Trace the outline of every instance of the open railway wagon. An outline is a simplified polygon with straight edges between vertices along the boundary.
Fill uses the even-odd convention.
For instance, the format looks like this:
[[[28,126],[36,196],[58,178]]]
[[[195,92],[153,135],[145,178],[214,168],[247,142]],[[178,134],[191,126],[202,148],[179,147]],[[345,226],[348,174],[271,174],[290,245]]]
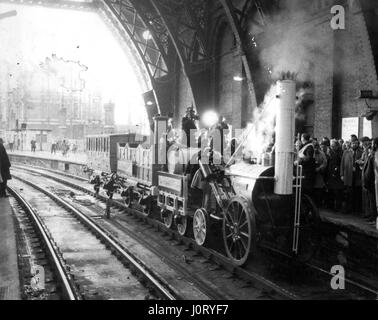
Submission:
[[[168,228],[176,227],[180,235],[186,235],[191,225],[194,239],[198,245],[207,245],[211,233],[221,232],[227,257],[236,265],[243,265],[254,252],[258,242],[267,243],[282,252],[304,259],[312,255],[317,246],[319,218],[317,209],[309,197],[302,194],[301,182],[302,178],[301,166],[294,167],[294,138],[296,86],[295,80],[281,80],[277,83],[279,106],[276,122],[275,166],[256,165],[236,160],[237,151],[227,164],[221,162],[215,163],[215,157],[206,158],[201,150],[177,144],[168,148],[166,144],[167,118],[158,116],[154,120],[155,129],[153,144],[149,150],[140,146],[136,148],[118,146],[118,167],[123,169],[118,173],[126,178],[127,188],[122,191],[122,196],[127,206],[132,206],[136,201],[142,205],[146,214],[159,212],[162,220]]]

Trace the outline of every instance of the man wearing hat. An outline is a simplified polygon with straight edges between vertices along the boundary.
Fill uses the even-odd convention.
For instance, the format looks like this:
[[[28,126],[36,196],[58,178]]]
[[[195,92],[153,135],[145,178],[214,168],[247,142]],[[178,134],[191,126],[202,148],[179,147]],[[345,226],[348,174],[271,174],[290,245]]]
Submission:
[[[373,139],[373,146],[371,150],[368,155],[367,159],[363,167],[363,186],[366,191],[367,200],[366,203],[365,217],[369,224],[374,225],[376,224],[377,212],[376,194],[377,166],[376,159],[375,161],[376,156],[376,152],[378,148],[378,138]]]
[[[196,123],[199,119],[199,116],[196,114],[193,106],[189,107],[188,107],[185,115],[182,119],[182,129],[186,136],[186,142],[184,138],[183,144],[184,143],[186,143],[187,147],[190,147],[192,143],[193,145],[195,142],[195,133],[198,129]]]
[[[368,158],[371,152],[371,139],[365,136],[366,137],[364,137],[360,139],[362,147],[363,152],[362,153],[361,159],[357,161],[359,165],[362,172],[361,180],[362,190],[362,203],[363,217],[365,218],[371,215],[370,214],[368,199],[368,192],[366,188],[364,186],[364,168],[367,163]]]

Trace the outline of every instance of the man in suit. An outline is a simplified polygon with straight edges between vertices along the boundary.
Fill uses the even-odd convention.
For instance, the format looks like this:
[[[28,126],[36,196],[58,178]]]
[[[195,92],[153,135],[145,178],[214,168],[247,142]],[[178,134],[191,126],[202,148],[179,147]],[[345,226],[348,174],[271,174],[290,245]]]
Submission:
[[[199,116],[196,113],[193,106],[189,107],[188,107],[185,115],[182,119],[182,130],[184,134],[185,132],[185,136],[182,142],[184,144],[188,147],[194,146],[196,143],[195,136],[195,132],[198,130],[196,122],[197,121],[199,120]]]
[[[378,143],[378,138],[373,139],[373,146],[371,151],[368,156],[366,161],[363,167],[363,180],[364,184],[363,186],[366,191],[367,195],[367,201],[366,206],[367,216],[366,218],[369,224],[375,225],[377,216],[376,190],[377,189],[376,185],[377,183],[376,181],[378,177],[378,163],[376,159],[377,155]]]
[[[7,153],[3,144],[3,141],[0,137],[0,173],[1,177],[0,190],[0,197],[9,197],[6,193],[7,183],[7,181],[11,179],[10,170],[11,165],[8,157]]]
[[[314,155],[315,151],[313,145],[310,140],[310,135],[304,132],[301,136],[301,144],[302,146],[298,153],[297,159],[295,163],[303,166],[303,174],[304,178],[302,182],[302,188],[304,193],[312,197],[314,196],[313,191],[314,186],[315,182],[316,172],[316,167]]]
[[[375,187],[374,189],[375,193],[375,210],[372,212],[375,214],[375,218],[374,216],[372,220],[371,218],[370,224],[373,224],[373,220],[377,221],[378,213],[378,138],[374,138],[372,145],[372,148],[374,152],[374,155],[372,156],[374,159],[374,167]],[[378,224],[376,226],[378,229]]]
[[[370,216],[370,210],[369,205],[368,192],[366,188],[365,189],[364,178],[364,168],[367,163],[370,154],[372,150],[371,149],[371,141],[368,137],[364,137],[362,138],[361,139],[362,149],[363,151],[361,159],[357,161],[359,165],[362,172],[361,180],[362,190],[362,200],[363,218],[366,218]]]
[[[351,146],[349,149],[345,150],[342,157],[340,171],[341,179],[344,183],[346,190],[346,207],[344,213],[351,213],[360,214],[362,207],[362,199],[361,176],[361,169],[359,165],[359,161],[362,156],[362,151],[359,146],[359,140],[355,137],[352,136],[351,142]]]

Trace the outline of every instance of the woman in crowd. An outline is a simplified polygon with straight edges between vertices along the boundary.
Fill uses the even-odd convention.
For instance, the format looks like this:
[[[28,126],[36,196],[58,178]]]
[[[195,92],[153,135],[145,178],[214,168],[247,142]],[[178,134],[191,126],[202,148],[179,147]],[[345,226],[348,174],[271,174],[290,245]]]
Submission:
[[[342,156],[343,152],[339,143],[336,139],[332,139],[330,144],[329,157],[329,161],[327,169],[327,183],[328,189],[329,195],[328,193],[329,208],[338,211],[340,210],[342,206],[344,185],[340,177],[340,168]]]

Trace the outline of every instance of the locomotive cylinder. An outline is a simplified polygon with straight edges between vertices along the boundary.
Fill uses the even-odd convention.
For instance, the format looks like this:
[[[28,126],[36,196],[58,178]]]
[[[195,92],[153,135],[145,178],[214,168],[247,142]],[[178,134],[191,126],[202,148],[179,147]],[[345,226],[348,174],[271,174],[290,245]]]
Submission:
[[[282,80],[277,83],[278,94],[277,92],[279,101],[278,106],[276,121],[275,163],[275,180],[274,193],[278,195],[291,195],[293,192],[293,168],[294,148],[295,120],[296,81],[292,80]]]

